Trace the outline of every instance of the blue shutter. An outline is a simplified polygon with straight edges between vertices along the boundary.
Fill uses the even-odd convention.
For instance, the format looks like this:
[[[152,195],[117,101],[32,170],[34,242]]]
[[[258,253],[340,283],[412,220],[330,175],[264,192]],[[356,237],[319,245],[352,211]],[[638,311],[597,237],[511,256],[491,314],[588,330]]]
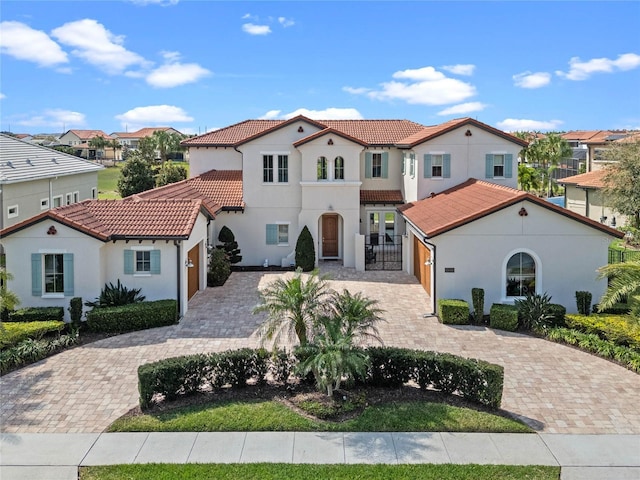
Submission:
[[[425,154],[424,157],[424,169],[423,174],[424,178],[431,178],[432,176],[432,158],[431,154]]]
[[[124,250],[124,274],[133,274],[134,272],[134,252],[131,250]]]
[[[370,152],[366,152],[365,155],[365,178],[371,178],[372,176],[372,153]]]
[[[443,154],[443,177],[446,178],[450,178],[451,174],[451,155],[449,154]]]
[[[486,154],[486,165],[485,178],[493,178],[493,154]]]
[[[31,266],[32,288],[32,296],[42,296],[42,255],[34,253],[31,256]]]
[[[388,152],[383,152],[381,156],[382,158],[382,167],[381,178],[388,178]]]
[[[161,272],[161,250],[150,250],[150,273],[158,276]]]
[[[512,176],[512,171],[513,155],[511,154],[506,154],[504,157],[504,163],[505,161],[504,170],[504,174],[505,178],[511,178]]]
[[[63,283],[64,295],[70,297],[74,296],[74,255],[71,253],[63,254]]]
[[[266,227],[266,243],[269,245],[273,245],[278,243],[278,226],[275,224],[267,224]]]

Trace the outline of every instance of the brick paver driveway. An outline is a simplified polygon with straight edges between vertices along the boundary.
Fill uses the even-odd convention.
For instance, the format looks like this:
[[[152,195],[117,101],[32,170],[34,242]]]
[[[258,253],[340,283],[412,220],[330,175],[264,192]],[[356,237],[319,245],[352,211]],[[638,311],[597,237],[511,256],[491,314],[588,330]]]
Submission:
[[[381,333],[387,345],[445,351],[498,363],[505,367],[505,384],[502,408],[523,419],[537,430],[552,433],[640,433],[640,376],[614,364],[571,348],[530,337],[476,327],[452,327],[440,325],[434,317],[423,318],[427,296],[414,278],[401,272],[362,272],[334,267],[323,270],[331,272],[335,289],[361,290],[370,297],[378,299],[385,310],[387,322],[381,325]],[[258,302],[257,288],[274,279],[277,274],[248,272],[233,274],[225,286],[200,293],[192,300],[188,314],[179,325],[113,337],[67,351],[0,378],[0,424],[2,432],[100,432],[112,422],[137,404],[137,365],[165,357],[258,345],[255,330],[263,317],[251,315],[251,309]]]

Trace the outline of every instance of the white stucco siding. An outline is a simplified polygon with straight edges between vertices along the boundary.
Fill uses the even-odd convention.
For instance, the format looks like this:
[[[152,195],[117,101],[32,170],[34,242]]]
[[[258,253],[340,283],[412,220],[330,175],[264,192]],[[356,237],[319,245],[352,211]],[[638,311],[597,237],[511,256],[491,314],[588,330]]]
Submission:
[[[579,290],[591,291],[595,302],[606,290],[606,281],[596,280],[597,274],[596,270],[607,263],[607,246],[613,238],[597,230],[528,202],[523,202],[431,239],[436,246],[436,298],[461,298],[471,303],[471,289],[477,287],[485,289],[485,308],[487,313],[492,303],[501,303],[513,301],[506,297],[504,271],[507,260],[518,251],[529,253],[538,262],[536,284],[537,293],[548,293],[552,298],[552,302],[564,305],[568,312],[576,312],[575,292]],[[529,215],[521,217],[518,213],[524,205]],[[455,269],[448,272],[444,269]]]
[[[404,159],[404,173],[402,176],[402,186],[404,198],[406,202],[418,201],[418,182],[417,178],[418,172],[418,160],[417,156],[413,150],[410,151],[402,152]],[[410,155],[413,152],[414,157],[413,162],[413,169],[411,163],[412,161]]]
[[[92,300],[97,297],[103,284],[100,272],[101,266],[101,249],[106,245],[100,241],[56,222],[52,221],[43,221],[2,239],[2,243],[5,248],[7,270],[15,277],[9,284],[9,288],[17,294],[21,302],[19,308],[47,306],[59,306],[64,307],[66,320],[70,320],[67,308],[72,297],[82,297],[84,301]],[[73,273],[74,285],[74,291],[72,296],[49,296],[45,294],[37,296],[32,295],[32,279],[31,256],[35,253],[45,254],[49,253],[56,254],[72,253],[74,269]],[[56,234],[46,235],[51,226],[55,226]]]
[[[360,182],[360,155],[363,150],[362,146],[337,135],[328,134],[297,147],[301,154],[302,164],[301,178],[303,182],[314,182],[318,181],[317,174],[317,162],[320,157],[325,157],[328,162],[328,180],[324,180],[325,183],[334,180],[335,168],[335,159],[340,156],[344,159],[344,181],[349,182]],[[330,141],[334,143],[331,145],[327,144]]]
[[[194,177],[211,170],[242,170],[242,155],[232,147],[189,147],[188,151],[189,159],[189,176]]]
[[[587,216],[588,212],[587,213],[586,192],[584,189],[571,185],[566,185],[565,190],[566,208],[576,213]]]
[[[362,189],[369,190],[402,190],[403,186],[402,173],[402,163],[404,151],[394,148],[378,148],[372,147],[360,153],[360,179],[362,182]],[[387,178],[367,178],[366,167],[366,152],[375,153],[381,153],[386,152],[388,155],[388,161]]]
[[[416,171],[417,185],[417,199],[423,199],[432,193],[438,193],[461,183],[470,178],[475,178],[511,187],[517,189],[517,160],[521,147],[514,143],[472,125],[467,125],[437,137],[415,147],[417,167]],[[451,154],[451,173],[449,178],[424,178],[424,154]],[[492,178],[486,179],[486,154],[512,154],[512,178]],[[471,132],[471,136],[466,136],[467,129]]]
[[[626,217],[616,212],[606,205],[601,191],[597,189],[585,189],[577,187],[573,185],[566,185],[565,190],[566,204],[566,208],[574,212],[587,216],[593,220],[600,222],[604,219],[604,223],[611,226],[614,217],[617,226],[626,224]]]

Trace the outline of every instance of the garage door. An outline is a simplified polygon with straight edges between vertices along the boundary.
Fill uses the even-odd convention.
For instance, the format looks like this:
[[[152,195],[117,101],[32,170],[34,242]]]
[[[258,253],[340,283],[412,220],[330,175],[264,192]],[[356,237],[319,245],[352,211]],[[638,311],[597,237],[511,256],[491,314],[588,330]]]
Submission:
[[[414,274],[425,290],[431,296],[431,265],[425,265],[431,258],[431,251],[414,236]]]
[[[199,269],[200,265],[199,256],[199,245],[195,245],[188,253],[188,258],[194,266],[188,268],[188,299],[191,299],[199,289],[199,276],[200,278]]]

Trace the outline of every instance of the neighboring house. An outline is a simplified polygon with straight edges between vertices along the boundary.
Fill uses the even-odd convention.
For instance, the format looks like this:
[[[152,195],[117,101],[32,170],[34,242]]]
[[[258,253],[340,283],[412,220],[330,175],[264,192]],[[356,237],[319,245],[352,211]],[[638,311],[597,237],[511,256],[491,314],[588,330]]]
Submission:
[[[493,303],[512,303],[528,293],[550,294],[553,302],[564,305],[569,312],[576,312],[575,291],[590,291],[597,300],[604,292],[607,285],[605,280],[596,281],[596,269],[608,263],[608,245],[612,240],[623,237],[624,233],[564,209],[528,193],[485,181],[471,179],[428,198],[401,206],[399,210],[407,221],[408,249],[406,257],[407,270],[415,274],[431,298],[430,312],[435,312],[436,298],[458,298],[466,300],[471,304],[471,288],[484,288],[486,314]]]
[[[70,204],[97,197],[98,171],[104,167],[77,157],[33,144],[4,134],[0,134],[0,229],[13,225],[51,208]]]
[[[81,297],[85,300],[94,300],[107,282],[116,283],[119,279],[127,288],[141,288],[147,300],[178,299],[180,316],[188,310],[188,301],[197,291],[206,288],[207,242],[207,225],[215,216],[218,206],[207,200],[171,199],[145,200],[131,197],[123,200],[91,200],[50,210],[0,231],[3,245],[6,251],[6,268],[15,275],[10,288],[17,294],[24,306],[63,306],[66,314],[71,297]]]
[[[123,146],[127,146],[130,150],[135,150],[138,148],[140,140],[152,136],[157,131],[164,131],[171,134],[176,134],[181,136],[185,136],[181,132],[171,127],[147,127],[139,129],[135,132],[113,132],[111,136],[118,139],[119,143]],[[157,157],[159,158],[159,153],[157,153]]]
[[[397,206],[441,191],[474,177],[487,178],[496,183],[515,187],[517,183],[517,155],[526,142],[470,118],[457,119],[430,128],[407,120],[337,120],[319,121],[300,116],[287,120],[250,120],[182,141],[189,150],[191,175],[197,177],[211,170],[242,172],[242,213],[223,212],[217,219],[210,233],[214,243],[220,229],[225,225],[233,231],[242,251],[242,265],[289,265],[293,262],[297,238],[304,225],[308,227],[316,242],[315,247],[318,260],[338,260],[348,267],[366,268],[365,245],[381,254],[375,260],[382,260],[382,249],[401,251],[404,222],[397,214]]]
[[[70,146],[76,150],[76,155],[89,160],[113,160],[118,155],[114,153],[112,148],[107,146],[103,149],[96,149],[89,144],[92,139],[96,137],[102,137],[107,141],[112,141],[115,137],[110,136],[101,130],[83,130],[73,129],[66,132],[59,138],[59,145]]]
[[[604,159],[602,153],[610,146],[612,142],[619,141],[635,134],[635,132],[623,131],[595,130],[590,131],[573,131],[562,134],[561,137],[565,139],[574,150],[574,158],[576,153],[580,153],[578,159],[578,163],[584,163],[585,171],[589,172],[602,169],[607,163]],[[580,154],[581,149],[586,151]]]
[[[625,225],[626,221],[626,217],[615,212],[609,207],[606,204],[602,189],[604,185],[603,180],[605,170],[599,169],[594,171],[565,178],[559,181],[565,188],[565,207],[573,212],[580,214],[599,222],[613,227]]]

